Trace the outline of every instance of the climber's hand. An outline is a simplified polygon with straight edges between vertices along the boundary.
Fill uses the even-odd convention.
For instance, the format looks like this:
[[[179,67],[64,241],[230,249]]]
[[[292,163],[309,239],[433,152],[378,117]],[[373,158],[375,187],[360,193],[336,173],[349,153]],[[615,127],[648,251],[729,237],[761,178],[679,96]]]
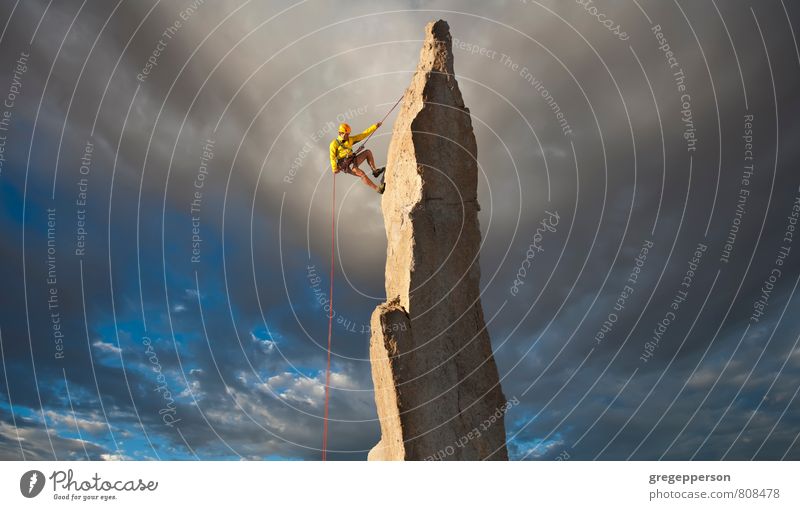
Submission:
[[[378,122],[376,125],[376,128],[380,128],[382,124],[382,122]]]

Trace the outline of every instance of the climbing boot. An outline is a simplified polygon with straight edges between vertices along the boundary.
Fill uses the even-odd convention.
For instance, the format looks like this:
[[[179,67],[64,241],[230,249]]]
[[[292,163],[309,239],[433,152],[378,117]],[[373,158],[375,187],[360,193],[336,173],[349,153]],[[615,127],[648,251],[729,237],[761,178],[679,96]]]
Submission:
[[[386,186],[386,184],[385,183],[381,183],[378,189],[378,193],[381,194],[383,194],[385,190]]]
[[[372,171],[373,177],[377,178],[379,176],[384,172],[386,167],[384,166]]]

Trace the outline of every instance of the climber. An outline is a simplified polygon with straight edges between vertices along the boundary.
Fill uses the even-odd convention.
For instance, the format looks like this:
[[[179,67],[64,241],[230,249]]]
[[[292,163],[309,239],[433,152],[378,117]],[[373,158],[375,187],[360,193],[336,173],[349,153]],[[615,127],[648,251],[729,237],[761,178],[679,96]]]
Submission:
[[[360,134],[350,136],[351,128],[347,123],[340,124],[338,131],[338,137],[330,142],[330,159],[332,170],[334,174],[342,171],[358,177],[367,185],[379,193],[383,193],[385,189],[385,182],[378,186],[372,182],[366,174],[359,168],[360,164],[366,160],[372,170],[373,177],[377,178],[385,171],[385,167],[376,168],[373,156],[369,149],[354,153],[352,148],[353,144],[366,138],[383,124],[379,121]]]

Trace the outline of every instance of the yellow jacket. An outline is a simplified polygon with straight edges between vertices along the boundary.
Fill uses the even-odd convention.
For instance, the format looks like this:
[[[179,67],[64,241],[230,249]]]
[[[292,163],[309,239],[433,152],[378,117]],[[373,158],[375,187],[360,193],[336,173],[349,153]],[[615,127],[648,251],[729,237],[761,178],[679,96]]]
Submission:
[[[351,155],[353,144],[363,140],[377,129],[377,125],[373,124],[363,132],[356,135],[352,135],[346,140],[341,140],[340,137],[335,138],[330,144],[330,160],[333,173],[337,173],[338,169],[337,164],[338,160],[342,159]]]

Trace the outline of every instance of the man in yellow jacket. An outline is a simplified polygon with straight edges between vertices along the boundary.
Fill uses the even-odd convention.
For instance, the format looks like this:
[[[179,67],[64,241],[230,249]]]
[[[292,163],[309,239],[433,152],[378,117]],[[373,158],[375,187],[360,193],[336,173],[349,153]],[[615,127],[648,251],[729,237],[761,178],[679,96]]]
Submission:
[[[355,154],[352,149],[353,144],[363,140],[381,126],[380,122],[371,126],[360,134],[350,136],[351,128],[347,123],[340,124],[338,131],[338,137],[330,143],[330,159],[332,170],[334,174],[340,171],[359,177],[367,185],[379,193],[383,193],[385,189],[384,182],[379,186],[373,183],[358,166],[366,160],[371,168],[373,176],[377,178],[385,171],[385,167],[376,168],[372,153],[368,149]]]

